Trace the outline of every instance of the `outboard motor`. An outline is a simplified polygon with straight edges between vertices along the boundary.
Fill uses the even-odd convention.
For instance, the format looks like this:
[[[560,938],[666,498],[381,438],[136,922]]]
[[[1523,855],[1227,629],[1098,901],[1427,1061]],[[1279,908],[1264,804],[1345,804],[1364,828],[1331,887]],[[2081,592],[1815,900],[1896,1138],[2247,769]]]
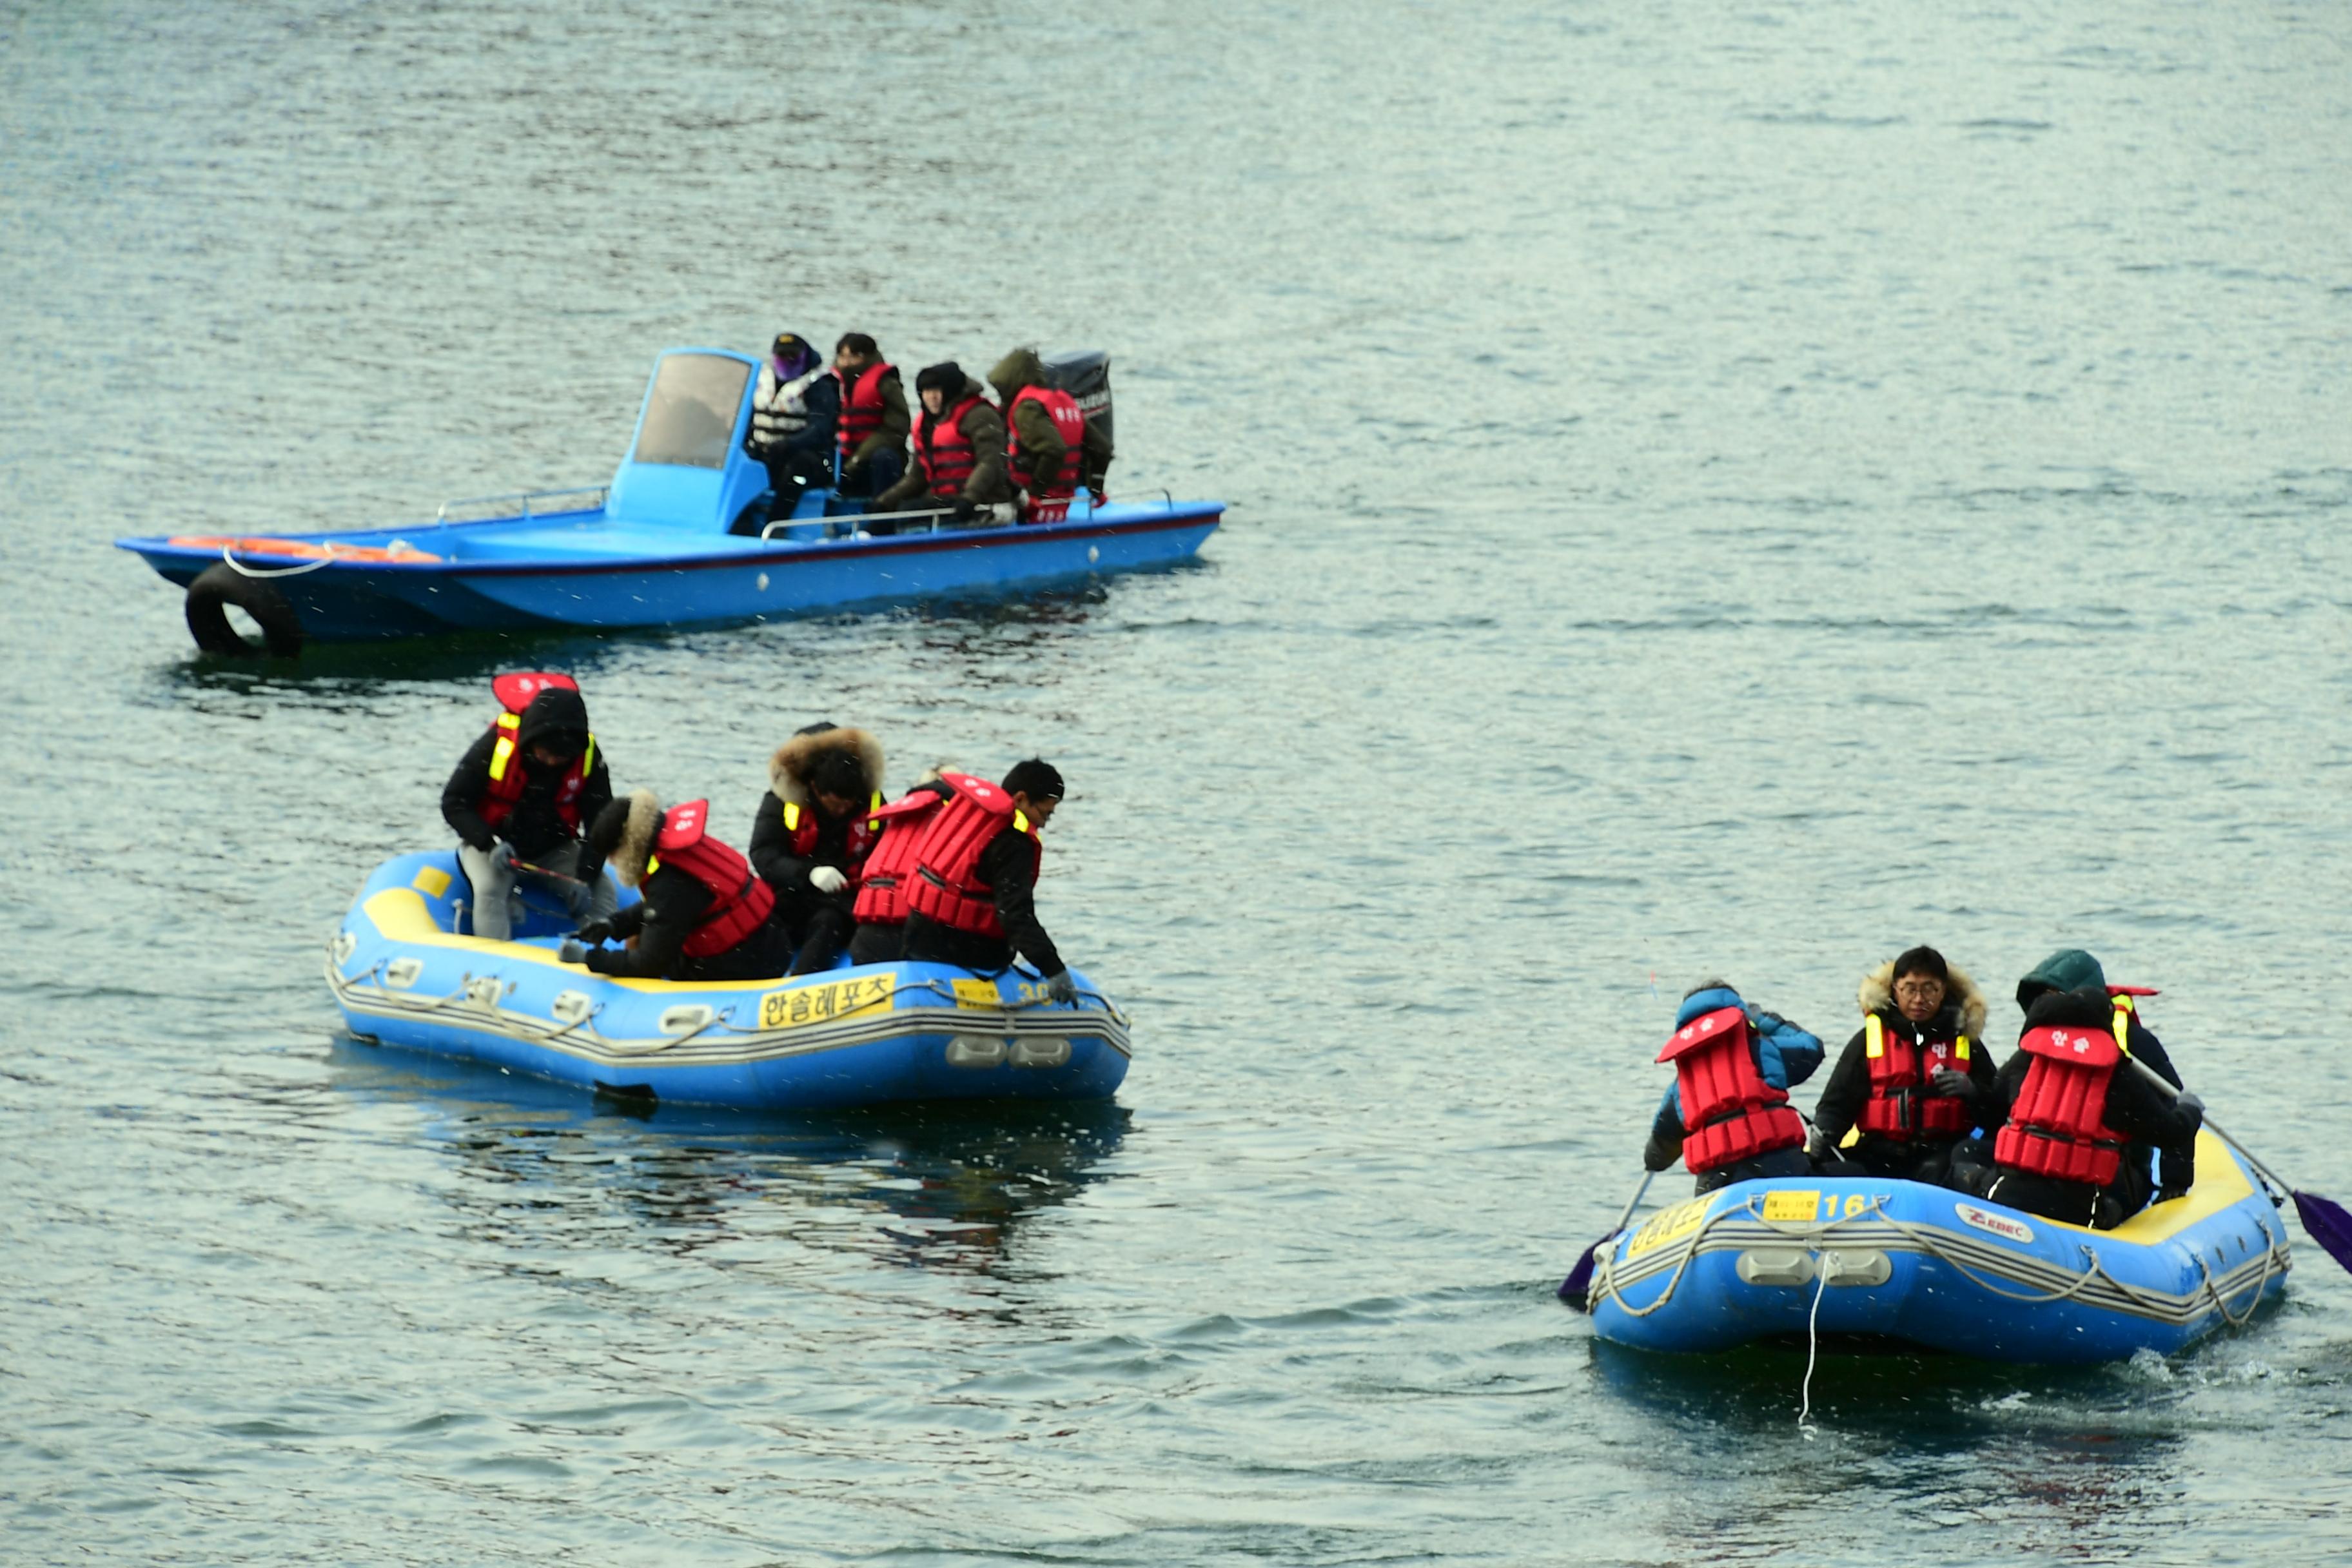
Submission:
[[[1039,355],[1050,387],[1071,395],[1091,425],[1099,428],[1108,438],[1112,433],[1112,395],[1109,378],[1109,354],[1101,350],[1062,350]]]

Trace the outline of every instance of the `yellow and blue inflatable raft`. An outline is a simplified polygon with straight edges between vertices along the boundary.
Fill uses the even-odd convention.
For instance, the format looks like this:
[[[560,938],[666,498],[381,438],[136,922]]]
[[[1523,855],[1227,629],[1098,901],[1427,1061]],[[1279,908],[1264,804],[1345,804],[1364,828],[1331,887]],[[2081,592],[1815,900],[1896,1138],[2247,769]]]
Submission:
[[[369,877],[327,951],[326,976],[351,1034],[363,1041],[483,1062],[601,1092],[747,1110],[802,1110],[929,1100],[1108,1099],[1124,1079],[1130,1056],[1127,1018],[1076,972],[1077,1003],[1050,1002],[1036,976],[1014,969],[992,977],[942,964],[910,963],[846,967],[793,979],[706,984],[609,978],[559,961],[556,950],[572,921],[550,907],[530,903],[511,942],[459,935],[467,886],[451,851],[403,854]]]
[[[2219,1329],[2242,1325],[2283,1291],[2290,1260],[2284,1217],[2252,1170],[2210,1131],[2200,1136],[2196,1184],[2185,1197],[2147,1208],[2113,1230],[2096,1231],[2021,1212],[1946,1188],[1897,1180],[1790,1178],[1740,1183],[1657,1212],[1601,1248],[1591,1285],[1595,1331],[1612,1342],[1660,1351],[1716,1352],[1759,1341],[1848,1338],[1910,1344],[2010,1363],[2078,1363],[2122,1360],[2145,1348],[2168,1356]]]

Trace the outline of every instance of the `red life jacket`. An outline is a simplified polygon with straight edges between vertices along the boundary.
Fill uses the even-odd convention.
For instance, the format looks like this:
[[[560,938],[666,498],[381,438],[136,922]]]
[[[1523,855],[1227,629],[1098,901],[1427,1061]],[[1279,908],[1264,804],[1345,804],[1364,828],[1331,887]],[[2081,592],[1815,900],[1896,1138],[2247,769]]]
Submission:
[[[1685,1163],[1695,1176],[1777,1150],[1801,1147],[1805,1142],[1804,1126],[1797,1112],[1789,1107],[1786,1091],[1770,1086],[1761,1076],[1749,1039],[1749,1023],[1739,1007],[1724,1007],[1696,1017],[1672,1036],[1657,1059],[1675,1065],[1678,1095],[1686,1135],[1682,1152]]]
[[[838,453],[845,463],[853,458],[863,441],[880,428],[886,410],[880,386],[886,375],[895,374],[895,366],[878,362],[861,372],[854,380],[845,379],[837,369],[835,374],[842,387],[840,410],[836,426]]]
[[[924,823],[924,831],[914,850],[915,874],[905,885],[908,910],[958,931],[1000,939],[1005,935],[995,909],[992,888],[978,879],[978,861],[988,844],[1009,826],[1025,836],[1031,846],[1033,876],[1043,849],[1035,829],[1000,786],[966,774],[945,772],[940,780],[952,790]]]
[[[2112,1034],[2069,1026],[2048,1026],[2029,1030],[2020,1046],[2032,1058],[2008,1122],[1995,1138],[1994,1158],[1997,1165],[2048,1178],[2105,1186],[2115,1179],[2128,1139],[2105,1123],[2104,1113],[2111,1080],[2124,1052]],[[2127,1015],[2119,1008],[2116,1016],[2119,1027]]]
[[[1008,437],[1007,458],[1013,485],[1029,492],[1031,502],[1023,518],[1026,521],[1055,521],[1064,520],[1083,477],[1083,444],[1086,426],[1085,415],[1070,394],[1034,385],[1024,388],[1005,409]],[[1059,468],[1052,475],[1033,475],[1030,458],[1023,452],[1013,422],[1015,410],[1026,401],[1043,405],[1066,446]]]
[[[573,678],[555,672],[514,672],[496,677],[492,689],[503,710],[491,727],[497,736],[488,767],[488,784],[475,809],[486,824],[495,830],[511,813],[528,787],[530,760],[517,741],[521,715],[538,692],[550,689],[579,690]],[[576,835],[580,828],[579,797],[594,763],[594,739],[592,732],[583,752],[570,763],[553,802],[560,819]]]
[[[1960,1137],[1973,1123],[1963,1100],[1937,1094],[1928,1086],[1935,1072],[1948,1068],[1967,1073],[1975,1045],[1963,1032],[1948,1039],[1928,1034],[1922,1042],[1904,1033],[1907,1020],[1892,1031],[1875,1011],[1865,1018],[1865,1056],[1871,1091],[1855,1123],[1863,1131],[1905,1142],[1916,1137],[1947,1139]]]
[[[821,829],[817,811],[798,803],[785,802],[780,804],[782,818],[789,835],[793,855],[805,858],[814,851]],[[854,880],[857,879],[879,832],[878,819],[870,814],[853,820],[846,837],[847,864],[841,868]],[[871,796],[870,806],[875,813],[884,809],[878,791]]]
[[[764,924],[773,908],[774,893],[751,868],[743,855],[707,834],[708,801],[699,800],[675,806],[667,813],[646,873],[649,876],[666,863],[692,876],[713,894],[701,920],[683,942],[680,951],[688,957],[706,958],[728,952]]]
[[[915,873],[917,851],[930,813],[943,797],[929,788],[919,788],[898,801],[877,808],[866,822],[876,836],[861,871],[854,917],[860,923],[897,924],[904,920],[908,907],[903,883]]]
[[[934,418],[925,410],[915,415],[913,428],[915,455],[934,497],[950,500],[958,499],[977,464],[977,454],[970,437],[961,429],[961,418],[982,400],[971,395]]]

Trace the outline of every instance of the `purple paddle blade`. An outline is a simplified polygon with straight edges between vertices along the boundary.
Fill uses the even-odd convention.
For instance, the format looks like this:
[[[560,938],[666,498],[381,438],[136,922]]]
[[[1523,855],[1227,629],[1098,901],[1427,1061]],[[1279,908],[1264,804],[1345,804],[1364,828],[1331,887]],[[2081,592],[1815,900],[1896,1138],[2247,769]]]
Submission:
[[[2308,1236],[2346,1269],[2352,1272],[2352,1216],[2343,1206],[2323,1196],[2294,1190],[2292,1194],[2300,1220]]]
[[[1622,1232],[1612,1231],[1587,1247],[1572,1268],[1558,1291],[1559,1297],[1581,1311],[1588,1307],[1591,1278],[1594,1272],[1599,1250]]]

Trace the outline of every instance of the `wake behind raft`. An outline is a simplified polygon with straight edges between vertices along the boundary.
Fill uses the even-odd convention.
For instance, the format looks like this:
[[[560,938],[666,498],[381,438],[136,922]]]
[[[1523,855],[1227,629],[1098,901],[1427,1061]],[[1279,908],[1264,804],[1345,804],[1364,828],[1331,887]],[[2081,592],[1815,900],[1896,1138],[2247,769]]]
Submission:
[[[785,980],[694,984],[606,977],[559,961],[556,949],[573,921],[530,889],[512,941],[496,942],[463,934],[466,882],[452,851],[395,856],[369,877],[328,949],[326,975],[350,1032],[363,1041],[469,1059],[612,1095],[759,1110],[826,1110],[919,1101],[1108,1099],[1124,1079],[1130,1055],[1127,1018],[1076,972],[1077,1003],[1050,1002],[1039,976],[1016,969],[990,977],[946,964],[904,962],[835,969]]]
[[[1595,1332],[1612,1342],[1659,1351],[1718,1352],[1758,1341],[1855,1338],[2025,1363],[2088,1363],[2121,1360],[2145,1349],[2169,1356],[2223,1327],[2238,1327],[2283,1292],[2290,1260],[2285,1222],[2257,1173],[2210,1131],[2200,1133],[2195,1184],[2185,1197],[2147,1207],[2112,1230],[2094,1231],[1928,1184],[1899,1180],[1791,1177],[1741,1182],[1663,1210],[1601,1247],[1589,1289]]]

